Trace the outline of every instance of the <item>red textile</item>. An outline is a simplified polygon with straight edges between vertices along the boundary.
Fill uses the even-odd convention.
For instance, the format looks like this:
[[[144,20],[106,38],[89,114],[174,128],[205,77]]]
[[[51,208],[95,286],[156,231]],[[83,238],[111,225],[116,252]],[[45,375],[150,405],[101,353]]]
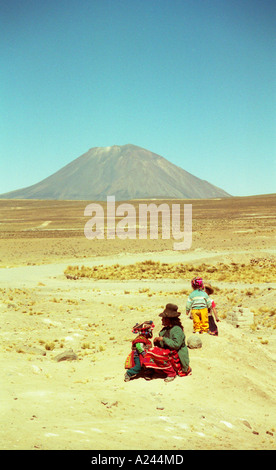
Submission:
[[[146,345],[151,347],[152,345],[151,341],[144,336],[142,335],[140,335],[136,337],[132,342],[132,347],[133,347],[138,343],[142,343]]]
[[[146,368],[150,368],[160,370],[170,376],[178,374],[180,376],[186,376],[188,373],[183,372],[181,363],[178,354],[176,350],[172,350],[155,346],[155,347],[149,350],[148,351],[143,360],[143,363]]]
[[[135,345],[138,343],[143,343],[145,346],[145,348],[149,347],[153,346],[152,345],[151,341],[144,336],[142,335],[138,335],[132,342],[132,350],[127,357],[125,363],[125,368],[128,369],[132,368],[135,366],[134,357],[135,349]],[[144,359],[143,355],[139,353],[139,357],[141,365],[143,365]]]

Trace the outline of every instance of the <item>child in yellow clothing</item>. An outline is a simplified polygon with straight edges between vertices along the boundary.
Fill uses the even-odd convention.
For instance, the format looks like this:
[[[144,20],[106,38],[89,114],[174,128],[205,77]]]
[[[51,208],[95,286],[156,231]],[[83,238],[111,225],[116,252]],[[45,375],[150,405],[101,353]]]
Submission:
[[[208,310],[211,306],[211,301],[208,295],[204,290],[204,286],[202,278],[198,277],[192,278],[191,284],[194,291],[189,295],[186,306],[186,311],[187,315],[192,314],[193,322],[193,327],[194,333],[199,333],[208,332],[209,330]]]

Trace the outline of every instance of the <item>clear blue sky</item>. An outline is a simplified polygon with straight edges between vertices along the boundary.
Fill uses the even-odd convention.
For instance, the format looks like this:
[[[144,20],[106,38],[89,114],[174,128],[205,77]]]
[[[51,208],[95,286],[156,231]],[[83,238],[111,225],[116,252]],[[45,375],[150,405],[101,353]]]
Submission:
[[[92,147],[118,145],[132,143],[157,153],[195,175],[221,187],[233,195],[243,196],[276,192],[276,0],[27,0],[0,0],[0,60],[1,66],[0,113],[0,193],[28,186],[50,175]]]

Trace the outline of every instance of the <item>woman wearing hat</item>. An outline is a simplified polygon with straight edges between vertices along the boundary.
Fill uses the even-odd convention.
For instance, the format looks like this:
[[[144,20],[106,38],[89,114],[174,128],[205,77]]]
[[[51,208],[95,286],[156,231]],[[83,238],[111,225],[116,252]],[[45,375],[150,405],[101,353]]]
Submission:
[[[174,380],[177,374],[181,376],[191,375],[191,369],[189,366],[189,356],[188,349],[185,343],[185,336],[181,322],[179,318],[181,314],[178,310],[177,305],[171,304],[167,304],[163,312],[158,315],[162,318],[163,329],[159,333],[158,337],[154,338],[154,348],[148,350],[143,362],[145,367],[159,371],[166,374],[165,382],[168,382]]]

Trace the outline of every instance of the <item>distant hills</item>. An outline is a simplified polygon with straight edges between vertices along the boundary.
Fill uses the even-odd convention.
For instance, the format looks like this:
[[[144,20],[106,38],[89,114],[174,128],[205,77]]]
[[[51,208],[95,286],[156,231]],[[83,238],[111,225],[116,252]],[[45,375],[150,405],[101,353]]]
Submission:
[[[131,144],[120,146],[116,145],[109,147],[95,147],[71,162],[52,175],[31,186],[0,195],[0,198],[19,199],[44,199],[67,200],[106,200],[106,197],[114,195],[117,200],[161,198],[204,198],[229,197],[228,193],[206,181],[198,178],[160,156],[150,151]]]

